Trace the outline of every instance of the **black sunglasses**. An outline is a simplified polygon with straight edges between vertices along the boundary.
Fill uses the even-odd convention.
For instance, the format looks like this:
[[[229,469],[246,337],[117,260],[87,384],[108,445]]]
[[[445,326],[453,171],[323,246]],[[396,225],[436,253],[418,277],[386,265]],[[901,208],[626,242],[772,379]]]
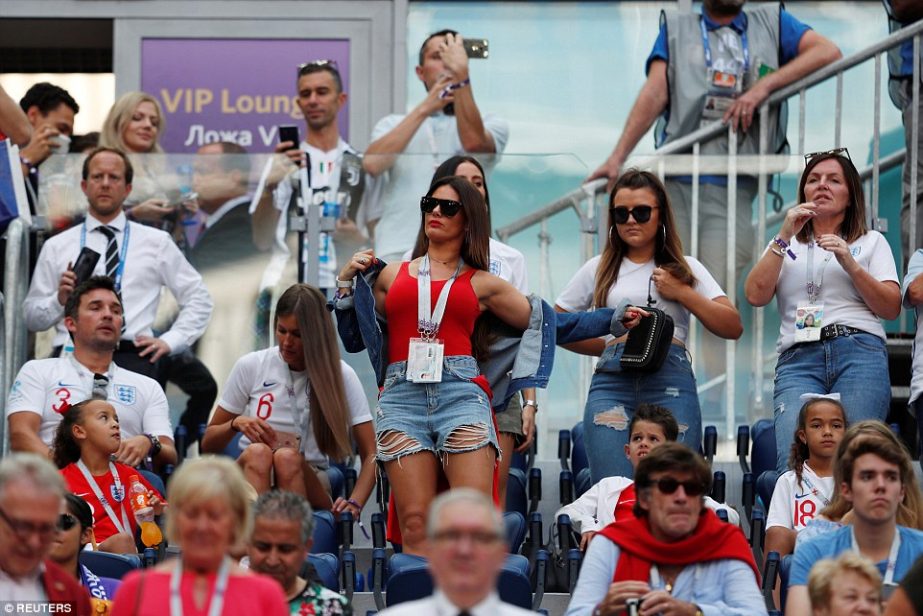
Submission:
[[[832,155],[843,157],[852,162],[847,147],[841,147],[834,149],[809,153],[804,155],[804,160],[806,165],[812,159],[819,156]]]
[[[420,205],[421,211],[428,214],[433,212],[436,207],[438,206],[442,215],[448,217],[454,217],[462,208],[462,204],[456,200],[441,199],[429,196],[425,196],[421,198]]]
[[[75,516],[68,513],[64,513],[60,515],[58,522],[57,528],[62,531],[67,531],[73,528],[78,522]]]
[[[640,224],[647,223],[651,218],[652,212],[655,206],[645,205],[640,205],[630,209],[626,206],[617,206],[609,208],[615,224],[625,224],[629,221],[629,216],[633,217],[636,222]]]
[[[682,486],[687,496],[695,497],[704,493],[706,489],[705,485],[699,482],[693,480],[683,481],[682,482],[670,477],[666,477],[655,481],[651,481],[647,486],[654,485],[663,494],[672,494],[677,490],[679,486]]]

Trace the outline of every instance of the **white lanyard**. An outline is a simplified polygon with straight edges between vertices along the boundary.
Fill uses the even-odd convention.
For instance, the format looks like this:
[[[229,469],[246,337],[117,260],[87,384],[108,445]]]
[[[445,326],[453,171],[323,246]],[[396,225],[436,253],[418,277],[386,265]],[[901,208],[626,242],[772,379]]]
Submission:
[[[813,484],[808,477],[802,474],[802,482],[805,487],[812,493],[817,496],[822,500],[824,507],[828,506],[830,502],[829,497],[819,488],[815,488]]]
[[[219,616],[223,609],[223,605],[230,572],[230,559],[225,556],[218,571],[214,589],[207,616]],[[183,568],[181,557],[177,562],[171,576],[170,587],[170,616],[183,616],[183,610],[180,589]]]
[[[121,512],[122,516],[121,523],[89,470],[81,459],[77,461],[77,466],[94,494],[100,502],[108,516],[115,526],[118,532],[133,535],[129,520],[126,512],[124,503],[126,495],[116,468],[110,460],[109,464],[109,470],[113,477],[114,484],[113,488],[115,493],[112,496],[114,500],[120,504]]]
[[[888,585],[893,585],[897,559],[901,541],[899,528],[895,527],[894,532],[894,538],[891,546],[886,568],[883,584]],[[860,549],[858,545],[853,527],[850,527],[852,550],[856,553],[861,555]]]
[[[819,272],[820,282],[814,283],[814,268],[813,253],[815,242],[812,238],[808,245],[808,255],[806,261],[806,287],[810,304],[815,304],[819,298],[823,283],[824,272],[829,261],[831,260],[833,253],[828,251],[821,268]]]
[[[299,449],[301,453],[304,454],[307,437],[307,418],[310,411],[310,381],[305,371],[305,395],[306,397],[304,409],[299,409],[296,404],[297,397],[295,392],[294,381],[290,367],[285,363],[286,376],[287,380],[286,389],[289,400],[289,404],[295,425],[301,437]]]
[[[462,267],[464,261],[460,258],[455,272],[451,278],[447,280],[437,300],[435,308],[431,310],[431,271],[429,258],[427,253],[423,258],[418,271],[418,330],[422,338],[433,341],[440,326],[448,300],[450,290]]]

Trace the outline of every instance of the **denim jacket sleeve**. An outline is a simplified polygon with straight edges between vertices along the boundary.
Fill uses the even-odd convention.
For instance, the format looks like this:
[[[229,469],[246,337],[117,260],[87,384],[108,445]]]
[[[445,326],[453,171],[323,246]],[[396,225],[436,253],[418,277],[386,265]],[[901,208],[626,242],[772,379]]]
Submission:
[[[375,264],[364,273],[356,278],[356,284],[353,295],[343,298],[336,298],[328,303],[328,309],[335,310],[338,333],[346,350],[351,353],[366,351],[375,370],[378,384],[382,385],[387,364],[386,328],[383,320],[380,320],[375,309],[373,289],[378,276],[386,264],[380,260],[376,260]]]

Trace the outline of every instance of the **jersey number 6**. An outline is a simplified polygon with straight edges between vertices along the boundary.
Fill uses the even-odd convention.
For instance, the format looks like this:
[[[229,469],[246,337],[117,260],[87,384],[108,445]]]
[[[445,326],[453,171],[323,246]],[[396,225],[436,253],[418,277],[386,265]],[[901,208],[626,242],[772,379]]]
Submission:
[[[274,400],[274,395],[270,392],[262,395],[259,399],[256,411],[256,416],[261,419],[268,419],[272,412],[272,403]]]

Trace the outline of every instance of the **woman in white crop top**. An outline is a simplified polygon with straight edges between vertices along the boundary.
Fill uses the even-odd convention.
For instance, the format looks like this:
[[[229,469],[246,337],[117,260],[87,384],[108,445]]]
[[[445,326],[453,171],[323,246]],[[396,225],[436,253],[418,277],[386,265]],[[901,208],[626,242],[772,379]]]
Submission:
[[[773,398],[778,471],[784,473],[801,403],[800,396],[805,393],[839,393],[850,424],[865,419],[885,419],[890,405],[890,385],[884,329],[880,319],[895,319],[900,313],[900,291],[894,259],[884,235],[867,228],[864,196],[860,176],[844,149],[805,156],[807,163],[798,188],[798,204],[787,212],[778,235],[773,239],[747,278],[745,289],[747,300],[754,306],[766,306],[775,296],[781,320]]]
[[[633,306],[644,307],[650,303],[670,315],[675,322],[674,341],[662,366],[655,373],[623,369],[620,364],[625,346],[625,337],[609,341],[596,339],[567,346],[574,351],[600,357],[590,387],[584,413],[585,441],[593,482],[612,476],[633,476],[633,470],[625,458],[613,452],[621,452],[628,441],[628,423],[641,403],[660,405],[670,410],[680,425],[680,441],[696,449],[701,441],[701,414],[690,357],[685,347],[690,315],[695,315],[709,331],[722,338],[737,339],[743,331],[739,314],[712,276],[695,258],[684,257],[667,193],[659,177],[647,171],[628,170],[617,181],[610,196],[608,241],[601,255],[590,260],[577,272],[556,301],[556,309],[569,312],[585,310],[591,307],[615,306],[625,299]]]

